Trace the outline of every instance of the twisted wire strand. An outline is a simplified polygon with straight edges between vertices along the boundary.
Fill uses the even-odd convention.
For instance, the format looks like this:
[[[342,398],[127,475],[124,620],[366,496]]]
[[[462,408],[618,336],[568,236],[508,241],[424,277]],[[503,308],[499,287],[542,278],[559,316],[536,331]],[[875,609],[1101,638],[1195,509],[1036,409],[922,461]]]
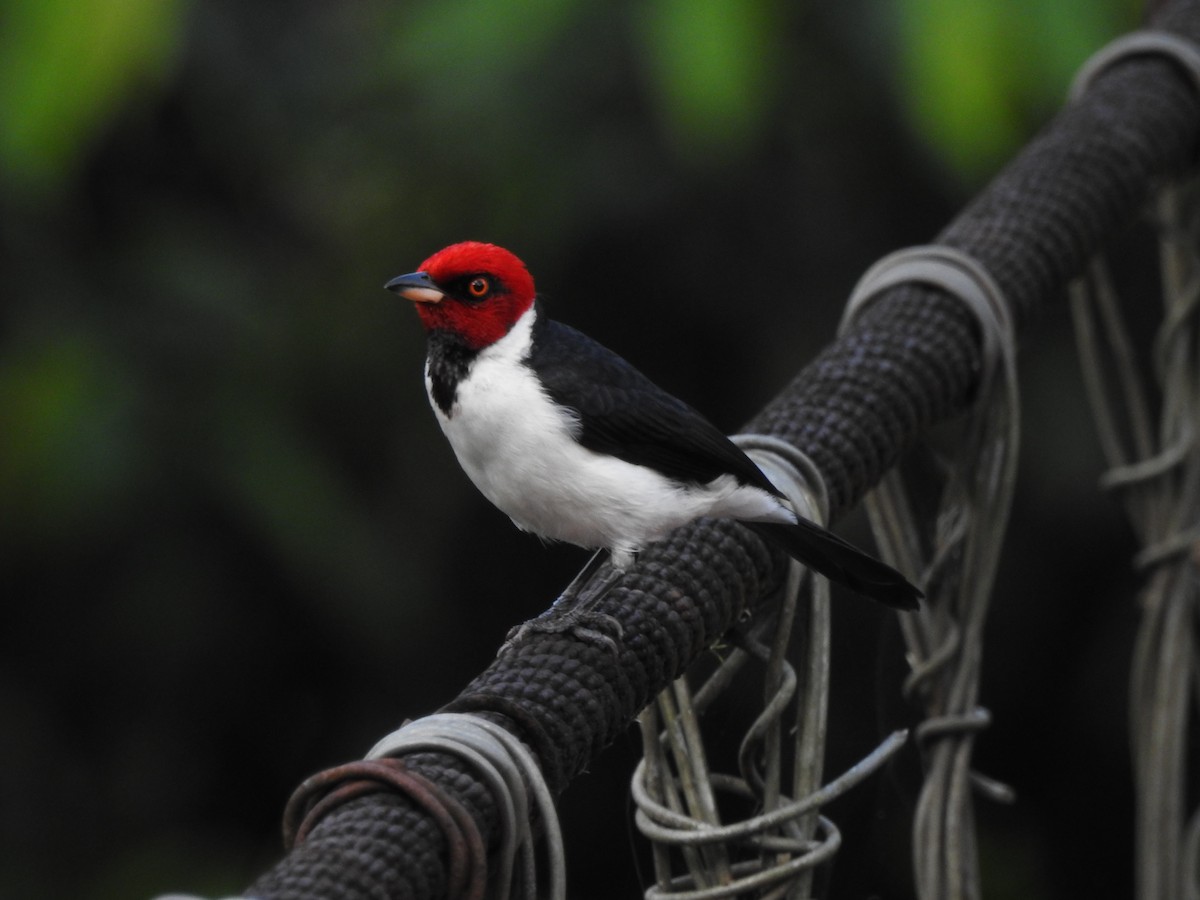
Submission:
[[[844,792],[881,764],[905,742],[903,733],[895,734],[851,772],[822,789],[823,751],[828,700],[829,598],[826,580],[815,578],[809,604],[798,603],[804,569],[793,560],[778,611],[770,620],[770,647],[746,634],[737,653],[696,693],[706,706],[716,692],[712,685],[729,686],[729,670],[740,668],[747,658],[756,658],[764,665],[763,708],[748,729],[739,749],[740,778],[709,772],[699,727],[698,701],[694,704],[685,679],[680,679],[641,715],[645,753],[632,784],[639,830],[653,842],[656,880],[645,896],[712,898],[765,890],[765,896],[808,896],[815,866],[831,858],[840,844],[840,832],[818,812],[820,804]],[[734,438],[787,497],[798,514],[821,522],[827,502],[820,475],[810,461],[791,445],[765,435],[739,435]],[[791,796],[782,788],[783,715],[797,695],[798,676],[786,658],[794,621],[807,608],[804,691],[799,695]],[[715,796],[720,790],[755,801],[762,813],[732,825],[720,825]],[[670,847],[678,848],[689,873],[685,876],[673,876]],[[737,859],[739,848],[752,850],[758,859]]]
[[[1133,562],[1150,577],[1142,596],[1143,616],[1134,653],[1130,712],[1137,796],[1136,885],[1140,900],[1165,900],[1170,897],[1200,898],[1200,809],[1186,821],[1188,696],[1200,703],[1200,660],[1196,632],[1200,598],[1196,575],[1200,534],[1200,449],[1196,424],[1200,411],[1200,346],[1200,178],[1193,172],[1190,181],[1177,180],[1160,190],[1153,221],[1159,233],[1164,310],[1162,323],[1154,340],[1151,374],[1161,400],[1157,430],[1153,426],[1146,378],[1137,367],[1105,260],[1098,255],[1071,289],[1071,306],[1085,385],[1109,468],[1100,486],[1119,493],[1142,545]],[[1168,59],[1187,75],[1195,92],[1200,95],[1200,46],[1176,35],[1145,31],[1114,42],[1081,71],[1070,95],[1077,100],[1100,72],[1132,55],[1151,54]],[[1104,367],[1106,350],[1111,362],[1111,373]],[[1122,424],[1118,399],[1128,420]]]
[[[1154,220],[1159,229],[1164,313],[1154,344],[1152,380],[1137,368],[1105,259],[1097,257],[1071,291],[1071,306],[1085,384],[1109,467],[1100,485],[1122,499],[1142,547],[1133,561],[1149,577],[1141,598],[1142,617],[1133,658],[1130,716],[1137,801],[1136,863],[1137,895],[1142,900],[1200,896],[1200,809],[1186,815],[1188,701],[1200,703],[1200,658],[1196,634],[1200,605],[1197,546],[1200,541],[1200,442],[1195,424],[1200,414],[1200,251],[1195,237],[1200,226],[1200,178],[1168,186],[1161,191]],[[1156,428],[1146,384],[1153,380],[1161,400]],[[1197,87],[1200,92],[1200,51],[1193,49]]]
[[[758,887],[777,884],[804,869],[810,869],[830,858],[840,844],[840,835],[833,823],[822,817],[817,818],[825,837],[820,841],[785,835],[792,841],[782,840],[777,836],[763,836],[762,832],[782,826],[831,802],[880,769],[907,741],[907,732],[902,730],[891,734],[873,751],[836,779],[804,798],[787,802],[771,811],[731,825],[717,826],[680,813],[654,797],[645,772],[650,767],[649,756],[639,763],[631,785],[638,809],[635,817],[639,830],[658,843],[688,847],[736,843],[748,843],[801,854],[765,870],[755,861],[732,865],[731,872],[739,876],[736,881],[710,887],[696,888],[697,872],[681,878],[662,880],[646,894],[647,898],[669,896],[674,900],[700,900],[737,895]],[[756,797],[745,781],[726,777],[714,778],[714,785],[749,798]],[[672,890],[677,887],[686,887],[678,894]]]
[[[905,249],[882,259],[865,273],[847,304],[842,327],[848,327],[882,292],[908,282],[928,284],[960,302],[978,323],[984,362],[973,410],[963,426],[954,454],[947,462],[943,498],[935,515],[932,555],[919,542],[922,532],[912,499],[916,490],[899,470],[891,472],[867,499],[867,508],[884,554],[905,572],[919,572],[929,601],[919,613],[902,621],[912,670],[905,684],[906,692],[925,705],[926,718],[916,731],[927,769],[917,808],[913,832],[913,862],[918,894],[925,900],[978,897],[981,893],[969,787],[982,790],[996,800],[1012,799],[1009,788],[975,774],[969,764],[976,735],[990,724],[990,714],[977,704],[984,622],[1015,481],[1019,406],[1016,387],[1014,330],[1005,296],[986,270],[971,258],[951,247],[928,246]]]
[[[685,679],[679,679],[658,697],[657,710],[668,725],[660,739],[655,710],[650,708],[641,715],[648,781],[675,813],[687,812],[698,820],[714,826],[719,823],[713,786],[720,778],[709,771],[698,721],[698,704],[693,704]],[[752,727],[740,755],[748,789],[768,808],[778,804],[780,763],[778,718],[796,679],[780,653],[768,660],[764,687],[767,707]],[[734,439],[755,456],[769,478],[786,490],[792,486],[798,513],[813,516],[812,506],[820,503],[821,491],[796,483],[795,468],[807,465],[794,448],[767,436],[740,436]],[[731,849],[719,845],[683,848],[682,854],[694,882],[713,888],[732,879]],[[797,568],[789,567],[788,586],[776,620],[777,643],[790,634],[800,576]],[[716,693],[715,685],[727,686],[730,672],[740,667],[748,655],[740,650],[721,667],[701,692],[707,704]],[[671,861],[664,845],[656,844],[654,856],[658,891],[671,884]],[[758,736],[765,736],[765,775],[747,771],[746,758]],[[670,751],[674,770],[662,752],[664,747]],[[764,650],[759,656],[770,657]]]
[[[830,687],[831,627],[830,589],[827,580],[810,576],[807,602],[800,610],[799,593],[802,568],[791,559],[769,658],[764,694],[767,706],[759,720],[770,722],[770,729],[754,724],[744,739],[738,759],[744,779],[752,777],[752,748],[759,733],[767,753],[769,779],[763,793],[763,809],[768,812],[783,803],[780,784],[781,720],[773,713],[772,697],[777,694],[780,714],[795,690],[796,673],[786,659],[796,616],[805,611],[808,619],[803,622],[802,673],[798,690],[793,748],[791,797],[801,798],[813,795],[822,785]],[[826,522],[829,514],[829,495],[824,479],[810,457],[779,438],[756,434],[743,434],[734,439],[792,501],[797,513],[818,522]],[[803,897],[811,894],[815,868],[822,858],[811,865],[792,867],[793,896]],[[812,840],[823,819],[815,810],[796,819],[790,826],[800,838]],[[774,865],[784,867],[790,864],[780,857]],[[837,832],[826,829],[828,844]],[[827,851],[831,857],[836,845]]]

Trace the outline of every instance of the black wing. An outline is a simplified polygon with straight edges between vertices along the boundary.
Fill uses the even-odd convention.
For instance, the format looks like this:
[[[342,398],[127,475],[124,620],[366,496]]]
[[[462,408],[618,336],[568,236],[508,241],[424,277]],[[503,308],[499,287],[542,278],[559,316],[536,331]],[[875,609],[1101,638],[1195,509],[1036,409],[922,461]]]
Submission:
[[[539,317],[527,363],[537,374],[553,400],[579,414],[582,429],[579,439],[586,448],[654,469],[676,480],[704,484],[723,474],[731,474],[744,483],[754,485],[780,497],[780,493],[747,456],[699,412],[663,390],[619,356],[571,327]]]

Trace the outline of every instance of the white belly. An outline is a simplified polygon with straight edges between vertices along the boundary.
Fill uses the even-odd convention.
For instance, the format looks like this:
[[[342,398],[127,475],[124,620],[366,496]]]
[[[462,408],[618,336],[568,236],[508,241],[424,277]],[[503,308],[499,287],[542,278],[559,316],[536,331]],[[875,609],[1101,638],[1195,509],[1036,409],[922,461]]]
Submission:
[[[586,449],[575,440],[578,424],[573,415],[554,405],[522,361],[528,342],[527,325],[521,322],[504,338],[479,353],[468,376],[459,382],[455,401],[448,416],[433,403],[434,411],[464,470],[479,490],[520,528],[553,540],[612,551],[617,565],[626,564],[633,553],[677,527],[703,515],[730,515],[745,519],[775,519],[790,516],[771,495],[756,488],[740,487],[732,476],[722,476],[706,485],[682,485],[651,469]]]

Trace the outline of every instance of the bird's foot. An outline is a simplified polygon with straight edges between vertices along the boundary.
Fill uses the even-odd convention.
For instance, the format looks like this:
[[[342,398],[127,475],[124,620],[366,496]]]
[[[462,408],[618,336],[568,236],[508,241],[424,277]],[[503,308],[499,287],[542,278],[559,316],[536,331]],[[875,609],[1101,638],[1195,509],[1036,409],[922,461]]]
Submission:
[[[533,634],[570,634],[580,640],[600,646],[614,654],[618,651],[617,641],[623,637],[624,629],[618,620],[612,616],[597,612],[593,608],[622,575],[621,571],[612,568],[593,584],[585,582],[599,567],[599,553],[548,609],[534,618],[510,630],[498,654],[503,657],[518,644]]]
[[[617,641],[623,637],[624,629],[615,617],[580,608],[576,608],[560,614],[553,607],[544,613],[510,630],[497,655],[503,656],[512,651],[517,645],[535,634],[568,634],[584,642],[597,645],[615,655],[618,651]]]

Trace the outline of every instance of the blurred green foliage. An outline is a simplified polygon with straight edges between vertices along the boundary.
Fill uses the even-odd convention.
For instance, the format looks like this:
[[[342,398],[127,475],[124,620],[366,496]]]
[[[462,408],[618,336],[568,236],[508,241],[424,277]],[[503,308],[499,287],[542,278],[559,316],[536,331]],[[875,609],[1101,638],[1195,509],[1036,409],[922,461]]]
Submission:
[[[187,6],[180,0],[11,0],[0,7],[0,106],[0,164],[13,180],[31,182],[40,188],[60,188],[71,181],[89,148],[129,99],[145,89],[163,85],[178,59],[180,38]]]
[[[128,897],[175,889],[235,893],[278,856],[277,819],[288,791],[311,771],[361,753],[382,733],[445,702],[489,660],[510,625],[541,610],[583,558],[571,548],[541,548],[483,503],[460,474],[431,417],[421,386],[422,334],[381,285],[448,241],[473,237],[506,243],[528,260],[555,314],[599,336],[732,431],[832,335],[845,292],[873,257],[929,238],[994,168],[1054,112],[1075,67],[1102,41],[1135,24],[1129,2],[928,0],[826,4],[660,0],[600,5],[579,0],[247,3],[236,0],[0,0],[0,587],[5,619],[0,644],[0,897]],[[1080,569],[1034,575],[1044,591],[1112,592],[1123,582],[1092,555],[1120,564],[1083,450],[1050,439],[1089,434],[1057,353],[1043,374],[1047,446],[1032,427],[1026,478],[1102,530],[1079,536]],[[1048,748],[1041,767],[990,733],[994,773],[1033,793],[1030,805],[984,830],[985,856],[1038,882],[1015,896],[1041,896],[1057,874],[1078,891],[1085,868],[1106,893],[1114,876],[1062,849],[1120,839],[1119,830],[1084,838],[1045,811],[1065,785]],[[629,765],[599,763],[564,799],[576,897],[634,895],[619,802]],[[837,708],[851,737],[830,749],[830,771],[860,754],[894,711],[891,673],[860,662],[862,639],[885,659],[900,659],[891,631],[850,603]],[[987,694],[998,723],[1026,701],[1039,666],[1064,667],[1054,627],[1071,618],[1044,607],[1017,668],[989,650],[998,677]],[[840,896],[905,895],[905,852],[859,866],[850,839],[834,878]],[[1121,778],[1120,704],[1076,724],[1096,736],[1090,779]],[[1042,503],[1017,529],[1012,552],[1033,554],[1067,530]],[[888,793],[865,801],[861,832],[904,831],[905,799]],[[1078,644],[1080,659],[1111,659],[1122,629],[1096,625],[1101,653]],[[1082,676],[1060,690],[1092,693]]]
[[[742,151],[765,132],[766,120],[778,98],[772,95],[779,82],[779,66],[783,65],[784,46],[780,26],[784,13],[777,0],[750,0],[740,3],[696,3],[685,0],[657,0],[637,8],[632,23],[639,37],[657,113],[668,133],[674,150],[684,160],[701,162],[713,155],[728,157]]]
[[[88,510],[119,502],[120,495],[130,487],[137,436],[131,432],[128,417],[135,389],[117,360],[106,358],[104,349],[89,344],[86,335],[64,335],[52,343],[14,347],[0,361],[0,433],[6,435],[0,463],[0,494],[5,500],[4,534],[11,539],[18,528],[24,534],[50,535],[64,528],[86,528]]]
[[[1015,152],[1027,138],[1030,115],[1047,116],[1061,103],[1073,73],[1084,59],[1115,34],[1136,26],[1139,3],[1097,3],[1086,0],[990,2],[969,3],[964,0],[906,0],[895,4],[903,101],[915,127],[946,163],[970,182],[978,182]]]

